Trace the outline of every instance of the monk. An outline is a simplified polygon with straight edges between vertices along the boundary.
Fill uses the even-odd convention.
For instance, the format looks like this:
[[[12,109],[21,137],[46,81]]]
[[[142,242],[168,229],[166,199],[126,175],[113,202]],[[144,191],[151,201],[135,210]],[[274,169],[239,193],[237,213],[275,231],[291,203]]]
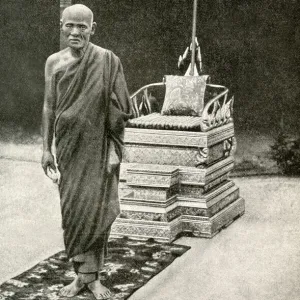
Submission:
[[[45,69],[45,95],[43,111],[43,149],[42,166],[46,175],[53,178],[54,173],[58,182],[61,203],[62,225],[64,232],[64,239],[67,255],[73,263],[74,269],[77,275],[72,283],[61,289],[60,294],[65,297],[72,297],[79,293],[82,289],[87,288],[93,293],[96,299],[107,299],[111,298],[111,293],[99,280],[99,275],[107,249],[107,243],[111,226],[120,211],[118,197],[118,182],[125,124],[131,114],[130,100],[125,81],[122,66],[118,57],[110,51],[97,46],[90,42],[90,37],[94,34],[96,27],[91,10],[85,6],[77,4],[66,8],[62,15],[61,30],[66,39],[68,47],[61,51],[52,55],[47,59]],[[54,139],[54,154],[52,145]]]

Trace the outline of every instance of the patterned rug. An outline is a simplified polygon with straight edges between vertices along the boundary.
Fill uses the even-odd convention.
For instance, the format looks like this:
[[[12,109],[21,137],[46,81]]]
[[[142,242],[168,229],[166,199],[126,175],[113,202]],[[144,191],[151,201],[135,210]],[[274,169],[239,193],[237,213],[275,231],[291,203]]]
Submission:
[[[111,299],[126,299],[134,292],[169,265],[178,257],[185,253],[190,247],[179,245],[159,243],[153,240],[141,241],[131,240],[126,237],[121,239],[111,239],[109,242],[109,254],[105,262],[104,268],[100,275],[101,279],[106,286],[111,289],[114,295]],[[65,252],[62,251],[41,262],[29,270],[7,281],[0,286],[0,300],[12,299],[15,300],[56,300],[67,299],[58,295],[58,291],[65,285],[69,284],[75,276],[72,268],[72,264],[67,259]],[[95,299],[89,291],[86,290],[81,293],[72,299]]]

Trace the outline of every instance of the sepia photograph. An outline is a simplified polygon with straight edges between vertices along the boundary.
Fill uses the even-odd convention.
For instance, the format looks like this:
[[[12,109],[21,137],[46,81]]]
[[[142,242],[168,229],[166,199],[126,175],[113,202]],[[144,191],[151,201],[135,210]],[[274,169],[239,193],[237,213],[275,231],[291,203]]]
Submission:
[[[0,0],[0,7],[0,150],[0,300],[126,300],[300,300],[300,4],[293,0]]]

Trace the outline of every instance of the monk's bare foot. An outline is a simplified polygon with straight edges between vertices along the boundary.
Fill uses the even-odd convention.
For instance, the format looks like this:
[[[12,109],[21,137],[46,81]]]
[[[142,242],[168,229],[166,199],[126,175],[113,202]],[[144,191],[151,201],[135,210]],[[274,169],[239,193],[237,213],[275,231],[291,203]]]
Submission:
[[[60,296],[66,297],[70,298],[75,296],[84,288],[85,284],[81,281],[79,277],[77,276],[72,283],[62,288],[59,293]]]
[[[99,300],[110,299],[112,295],[111,291],[107,288],[101,284],[100,280],[96,280],[87,285],[89,289],[93,294],[96,299]]]

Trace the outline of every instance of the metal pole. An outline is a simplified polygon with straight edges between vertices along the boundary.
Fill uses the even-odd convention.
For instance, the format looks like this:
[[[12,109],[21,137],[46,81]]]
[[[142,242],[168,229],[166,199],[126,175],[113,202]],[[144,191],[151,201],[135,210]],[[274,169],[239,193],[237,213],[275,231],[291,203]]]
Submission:
[[[60,19],[62,14],[62,13],[65,8],[72,5],[72,0],[60,0]],[[61,33],[60,35],[60,50],[64,49],[65,47],[66,49],[66,43]]]
[[[196,30],[197,12],[197,0],[194,0],[193,11],[193,19],[192,36],[192,51],[191,64],[190,75],[193,76],[194,76],[194,72],[195,58],[195,44]]]
[[[61,16],[61,15],[64,9],[67,7],[72,5],[72,0],[60,0],[60,18]]]

